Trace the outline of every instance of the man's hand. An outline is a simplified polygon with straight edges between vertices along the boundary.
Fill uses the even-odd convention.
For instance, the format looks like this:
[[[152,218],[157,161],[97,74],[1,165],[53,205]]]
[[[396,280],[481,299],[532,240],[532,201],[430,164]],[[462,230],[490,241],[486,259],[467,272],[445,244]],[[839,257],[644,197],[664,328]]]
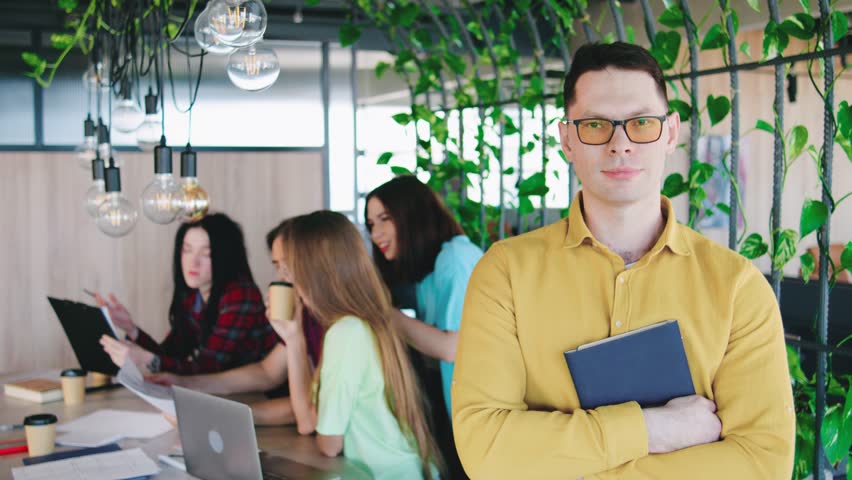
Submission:
[[[648,437],[648,445],[649,453],[667,453],[697,445],[709,443],[719,440],[722,425],[720,419],[715,415],[716,407],[714,402],[698,395],[672,399],[663,407],[647,408],[642,410],[645,420]]]

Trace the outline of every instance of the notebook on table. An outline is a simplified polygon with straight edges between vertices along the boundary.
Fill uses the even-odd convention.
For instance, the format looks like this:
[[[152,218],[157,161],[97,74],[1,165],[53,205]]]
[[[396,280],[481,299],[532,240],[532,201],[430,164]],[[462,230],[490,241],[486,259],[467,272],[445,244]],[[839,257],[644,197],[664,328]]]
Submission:
[[[693,383],[679,327],[676,320],[669,320],[583,345],[564,354],[582,409],[589,409],[635,401],[643,407],[659,406],[674,398],[695,394]]]

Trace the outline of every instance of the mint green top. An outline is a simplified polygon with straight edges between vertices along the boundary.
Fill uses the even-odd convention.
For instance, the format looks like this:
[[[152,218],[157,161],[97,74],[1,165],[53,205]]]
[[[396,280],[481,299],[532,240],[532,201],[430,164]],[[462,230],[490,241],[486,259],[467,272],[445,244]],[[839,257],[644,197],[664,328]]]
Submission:
[[[375,479],[422,479],[421,462],[419,456],[403,434],[385,399],[385,382],[376,339],[370,327],[362,319],[352,316],[347,316],[338,320],[330,327],[325,335],[320,376],[317,432],[324,435],[343,435],[343,452],[345,457],[367,468]]]

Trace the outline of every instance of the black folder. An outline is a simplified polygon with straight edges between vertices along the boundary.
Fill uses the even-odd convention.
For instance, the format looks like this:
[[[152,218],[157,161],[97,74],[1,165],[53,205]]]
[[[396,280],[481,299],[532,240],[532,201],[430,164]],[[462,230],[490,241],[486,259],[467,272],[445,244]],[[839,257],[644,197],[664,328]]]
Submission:
[[[677,320],[670,320],[587,344],[564,354],[582,408],[587,409],[636,401],[643,407],[659,406],[674,398],[691,395],[695,392]]]
[[[116,375],[119,369],[112,361],[99,342],[102,335],[106,335],[116,338],[112,328],[100,308],[73,301],[47,297],[61,324],[72,347],[82,369],[93,372],[97,372],[112,376]]]

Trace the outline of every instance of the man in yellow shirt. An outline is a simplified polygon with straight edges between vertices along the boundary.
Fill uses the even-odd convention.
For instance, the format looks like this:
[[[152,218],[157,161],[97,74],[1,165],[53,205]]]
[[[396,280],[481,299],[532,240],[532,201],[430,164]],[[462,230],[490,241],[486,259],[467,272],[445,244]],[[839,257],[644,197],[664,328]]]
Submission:
[[[566,121],[559,125],[562,150],[574,166],[584,188],[571,205],[568,218],[544,228],[495,244],[477,265],[467,290],[452,389],[453,424],[457,448],[466,472],[474,479],[759,479],[786,480],[791,477],[795,430],[795,418],[779,309],[767,281],[748,260],[677,223],[670,201],[659,194],[665,159],[676,149],[680,123],[677,112],[666,115],[668,103],[661,68],[644,48],[618,42],[611,45],[587,45],[578,49],[564,87]],[[670,319],[679,322],[696,395],[673,399],[663,406],[642,409],[635,401],[583,411],[562,353],[580,345]]]

